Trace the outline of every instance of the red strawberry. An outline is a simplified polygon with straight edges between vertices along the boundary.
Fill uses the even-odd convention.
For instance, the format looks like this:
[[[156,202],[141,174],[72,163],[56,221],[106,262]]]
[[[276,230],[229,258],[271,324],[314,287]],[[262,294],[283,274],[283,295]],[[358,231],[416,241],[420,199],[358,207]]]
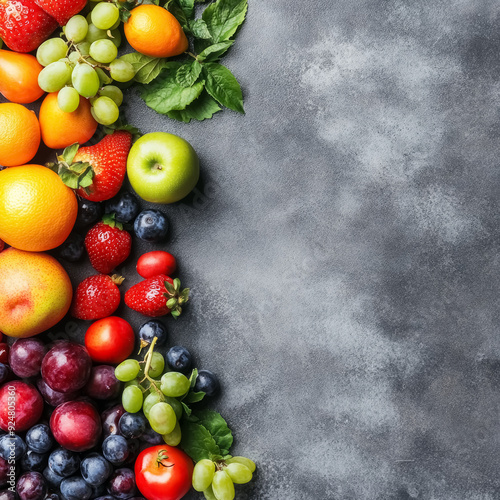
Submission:
[[[7,46],[12,50],[25,53],[36,49],[42,42],[46,40],[57,27],[57,21],[38,6],[31,0],[0,0],[0,36]]]
[[[47,13],[57,20],[60,26],[64,26],[72,16],[77,14],[86,6],[86,0],[34,0],[36,4],[40,7]]]
[[[140,282],[129,289],[125,295],[125,302],[128,307],[147,316],[155,317],[165,315],[171,313],[175,319],[181,314],[182,310],[181,306],[189,300],[189,289],[180,290],[180,279],[173,280],[165,274],[161,274]]]
[[[98,223],[88,231],[84,241],[85,246],[90,259],[91,265],[99,272],[105,274],[110,273],[113,269],[126,260],[130,253],[131,249],[131,237],[129,233],[122,229],[122,224],[114,222],[114,216],[105,216],[102,222]]]
[[[97,320],[112,315],[118,307],[120,302],[120,293],[117,285],[121,284],[124,278],[116,275],[110,276],[102,274],[88,277],[79,284],[74,295],[70,311],[73,317],[84,320]]]

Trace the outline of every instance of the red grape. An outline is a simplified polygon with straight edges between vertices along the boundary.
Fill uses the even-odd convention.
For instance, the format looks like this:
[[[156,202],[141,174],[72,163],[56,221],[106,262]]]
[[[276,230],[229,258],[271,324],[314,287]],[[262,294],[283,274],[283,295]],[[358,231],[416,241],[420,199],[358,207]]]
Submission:
[[[121,383],[116,378],[114,374],[115,370],[113,366],[105,365],[100,365],[92,368],[90,378],[85,388],[85,393],[92,398],[100,400],[113,399],[119,395],[121,387]]]
[[[43,400],[40,394],[34,386],[28,383],[21,381],[13,381],[7,383],[0,387],[0,428],[6,431],[9,430],[9,425],[14,424],[14,428],[16,432],[27,430],[38,422],[43,412]]]
[[[46,347],[41,340],[34,338],[25,338],[16,340],[10,349],[9,356],[9,363],[14,374],[21,378],[27,378],[38,375],[40,371],[43,359],[46,353]]]

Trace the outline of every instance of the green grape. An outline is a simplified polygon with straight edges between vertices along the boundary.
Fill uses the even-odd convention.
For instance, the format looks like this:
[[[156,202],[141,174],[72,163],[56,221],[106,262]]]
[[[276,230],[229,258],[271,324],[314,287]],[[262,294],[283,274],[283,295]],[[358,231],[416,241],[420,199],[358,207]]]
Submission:
[[[190,383],[188,378],[183,374],[179,372],[167,372],[162,376],[161,381],[161,389],[163,393],[167,396],[174,397],[178,397],[182,396],[187,393],[190,387]]]
[[[91,66],[85,63],[82,63],[77,65],[73,71],[72,79],[72,83],[75,89],[84,97],[93,97],[98,92],[100,85],[100,81],[97,73]]]
[[[117,48],[119,48],[121,44],[122,40],[122,36],[120,30],[118,29],[113,29],[115,30],[111,30],[111,35],[110,39],[114,44]]]
[[[205,497],[206,500],[217,500],[217,499],[214,494],[213,491],[212,485],[210,485],[207,489],[203,491],[203,493]]]
[[[215,472],[215,463],[211,460],[207,459],[203,459],[198,461],[194,467],[192,479],[192,485],[195,490],[200,492],[208,489],[212,482]]]
[[[123,390],[122,397],[122,404],[125,410],[130,413],[137,413],[142,408],[143,400],[143,395],[142,391],[139,387],[134,385],[130,385]]]
[[[88,31],[86,36],[85,41],[91,44],[92,43],[100,39],[106,39],[107,35],[106,30],[102,30],[98,28],[93,24],[91,23],[88,27]]]
[[[76,47],[82,56],[86,56],[89,55],[90,45],[91,45],[90,42],[86,41],[84,41],[76,45]]]
[[[108,97],[104,96],[96,99],[93,103],[93,112],[97,122],[103,125],[110,125],[118,119],[119,115],[119,111],[118,107],[114,101]]]
[[[118,19],[110,29],[111,30],[115,30],[119,28],[121,21],[119,18]]]
[[[115,81],[122,82],[126,82],[131,80],[135,75],[135,70],[133,66],[129,62],[119,58],[111,62],[109,66],[110,70],[110,75]]]
[[[90,56],[98,62],[101,63],[109,63],[116,59],[117,55],[117,48],[111,40],[102,39],[96,41],[91,44],[90,49]]]
[[[36,53],[36,57],[39,63],[43,66],[47,66],[52,63],[57,61],[65,57],[68,49],[68,47],[64,41],[60,38],[51,38],[42,43],[38,48]]]
[[[249,468],[244,465],[240,463],[231,463],[226,465],[228,466],[224,469],[230,477],[233,482],[237,484],[245,484],[251,481],[252,477],[252,473]]]
[[[88,23],[84,16],[80,15],[75,15],[69,19],[65,27],[65,34],[68,40],[72,41],[73,43],[77,43],[82,42],[85,38],[87,34],[88,30]]]
[[[177,420],[175,413],[171,406],[167,403],[163,402],[159,402],[152,406],[149,412],[149,421],[153,430],[160,434],[168,434],[174,430]]]
[[[224,470],[220,470],[215,472],[213,480],[212,485],[213,492],[217,500],[233,500],[235,496],[235,491],[233,482],[228,474]]]
[[[242,456],[235,456],[225,460],[227,464],[238,463],[239,463],[245,466],[249,469],[251,473],[255,472],[256,468],[256,465],[252,460]]]
[[[137,376],[140,369],[140,365],[138,361],[134,359],[126,359],[118,365],[115,369],[115,376],[119,381],[126,382],[134,380]]]
[[[76,65],[78,62],[80,58],[80,54],[78,52],[74,51],[72,51],[68,56],[68,61],[69,59],[70,63]]]
[[[38,83],[41,89],[47,92],[57,92],[64,86],[71,75],[71,66],[64,60],[59,60],[48,65],[38,74]]]
[[[80,103],[80,96],[78,92],[72,87],[63,87],[58,93],[57,99],[58,105],[61,110],[65,112],[70,113],[76,110]]]
[[[102,68],[97,67],[95,70],[97,73],[99,77],[100,83],[102,85],[106,85],[113,82],[113,81],[108,75]]]
[[[101,88],[99,92],[99,96],[105,96],[111,98],[115,102],[117,106],[121,105],[123,101],[123,92],[117,87],[113,85],[108,85]],[[153,356],[158,353],[154,352]],[[158,376],[162,373],[160,372]]]
[[[91,11],[85,16],[87,17],[85,17],[88,24],[91,24],[92,20],[91,22]]]
[[[128,381],[124,384],[124,387],[133,386],[137,386],[135,387],[141,388],[141,386],[138,380],[136,379],[132,379],[134,380]]]
[[[169,433],[162,436],[165,443],[171,446],[178,446],[181,441],[182,437],[181,428],[179,422],[180,421],[177,421],[173,431]]]
[[[177,419],[181,419],[183,413],[183,409],[182,405],[180,401],[174,398],[165,396],[165,402],[166,402],[172,406],[176,415]]]
[[[148,394],[144,400],[143,407],[143,412],[146,418],[149,419],[149,414],[150,410],[153,406],[161,401],[161,398],[159,394],[155,392]]]
[[[91,15],[92,23],[97,27],[102,30],[106,30],[111,29],[116,22],[119,18],[119,11],[117,7],[112,3],[104,2],[96,5],[92,11]]]
[[[163,356],[158,352],[153,352],[149,372],[149,376],[153,378],[157,378],[158,377],[163,373],[165,365],[165,361]]]

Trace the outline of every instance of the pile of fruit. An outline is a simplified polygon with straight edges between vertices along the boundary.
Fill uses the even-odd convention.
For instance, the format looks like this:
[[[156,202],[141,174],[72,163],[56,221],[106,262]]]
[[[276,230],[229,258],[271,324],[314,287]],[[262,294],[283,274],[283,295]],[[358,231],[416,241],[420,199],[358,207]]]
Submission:
[[[191,353],[181,345],[168,346],[164,316],[179,318],[189,301],[189,289],[180,287],[175,256],[163,249],[170,228],[164,206],[181,200],[191,192],[199,180],[199,158],[189,142],[165,131],[141,135],[119,116],[126,85],[135,82],[149,84],[158,77],[148,98],[178,103],[163,108],[168,116],[185,121],[208,118],[223,105],[242,112],[241,91],[217,61],[234,42],[232,38],[246,15],[246,0],[218,0],[209,4],[197,20],[194,0],[169,0],[167,7],[130,1],[42,0],[0,0],[0,35],[9,50],[0,48],[0,92],[9,102],[0,103],[0,381],[0,500],[120,500],[179,500],[193,488],[208,499],[233,500],[236,485],[250,482],[256,466],[249,458],[231,456],[233,434],[220,414],[208,407],[220,389],[216,374],[193,366]],[[122,294],[121,265],[130,260],[134,237],[152,248],[137,259],[136,268],[142,280]],[[84,344],[68,339],[52,341],[44,334],[67,316],[85,324]],[[73,289],[65,264],[77,265],[87,259],[94,270]],[[116,313],[123,300],[124,305],[143,319],[137,331]],[[42,142],[53,151],[52,162],[42,165],[31,163]],[[38,116],[24,105],[43,98]],[[136,52],[123,55],[120,51],[122,37]],[[187,63],[167,59],[184,54],[194,59]],[[155,204],[145,209],[141,200]]]

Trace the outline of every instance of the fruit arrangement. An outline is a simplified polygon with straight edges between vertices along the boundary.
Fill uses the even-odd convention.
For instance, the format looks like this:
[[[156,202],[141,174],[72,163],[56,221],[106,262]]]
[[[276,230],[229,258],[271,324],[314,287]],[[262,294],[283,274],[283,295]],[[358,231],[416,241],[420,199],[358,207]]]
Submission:
[[[0,0],[0,36],[8,49],[0,49],[0,92],[8,102],[0,103],[0,391],[0,500],[120,500],[181,500],[192,488],[208,499],[233,500],[237,485],[250,482],[256,469],[253,460],[230,455],[234,437],[222,415],[210,408],[221,388],[214,372],[194,366],[192,354],[183,345],[169,345],[166,324],[189,312],[190,290],[181,286],[176,257],[165,249],[170,227],[166,205],[183,200],[197,185],[200,173],[199,158],[193,146],[181,137],[162,131],[141,134],[125,122],[121,108],[127,86],[137,84],[147,105],[171,118],[186,122],[210,118],[222,105],[243,113],[242,95],[238,82],[219,61],[232,44],[247,11],[247,0],[218,0],[195,6],[194,0],[170,0],[164,8],[158,2],[61,0]],[[85,325],[85,336],[81,344],[70,337],[56,340],[46,333],[66,317]],[[135,258],[134,241],[147,250],[135,260],[140,282],[130,286],[124,264]],[[92,269],[73,287],[68,271],[86,261]],[[51,161],[44,165],[32,163],[42,143],[53,151]],[[125,307],[142,325],[135,329],[120,313]],[[41,100],[38,116],[24,105]],[[133,51],[123,55],[123,39]]]

